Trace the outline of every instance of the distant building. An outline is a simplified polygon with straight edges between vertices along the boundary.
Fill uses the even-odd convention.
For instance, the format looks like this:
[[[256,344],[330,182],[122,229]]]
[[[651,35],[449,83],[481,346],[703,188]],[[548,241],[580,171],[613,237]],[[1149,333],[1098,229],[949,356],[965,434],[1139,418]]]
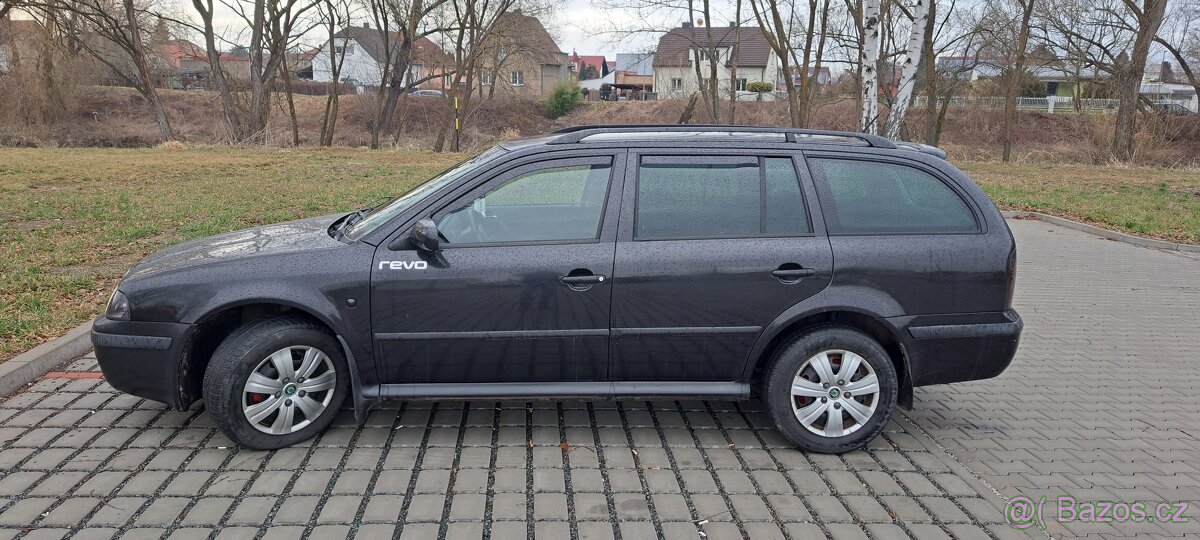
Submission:
[[[392,56],[399,52],[402,41],[400,34],[395,32],[384,33],[365,24],[361,26],[348,27],[336,33],[311,59],[312,80],[316,82],[333,82],[332,70],[331,46],[335,55],[344,55],[339,73],[340,82],[369,87],[378,87],[386,83],[382,79],[388,68],[387,64]],[[453,62],[440,47],[427,38],[422,37],[413,42],[412,59],[405,78],[406,84],[412,85],[423,79],[429,79],[414,86],[423,89],[440,89],[445,83],[439,75],[453,69]]]
[[[535,17],[523,14],[519,8],[501,15],[492,31],[483,43],[484,50],[493,51],[491,55],[485,57],[478,78],[484,96],[493,97],[509,96],[531,98],[540,98],[551,93],[557,85],[575,81],[575,77],[571,71],[567,53],[563,52],[539,20]]]
[[[602,78],[608,75],[610,71],[609,63],[603,55],[578,55],[574,53],[568,56],[569,67],[579,80],[597,79]]]
[[[661,37],[652,62],[655,91],[660,99],[688,97],[699,90],[700,85],[693,62],[700,60],[701,77],[707,77],[709,72],[708,52],[715,50],[718,65],[717,74],[719,92],[723,100],[727,99],[731,90],[736,90],[740,99],[758,97],[755,93],[744,90],[749,82],[762,81],[774,83],[780,80],[779,61],[759,27],[714,27],[708,30],[685,22],[682,27],[673,29]],[[733,82],[731,68],[736,65],[737,79]]]
[[[653,66],[655,54],[654,52],[648,52],[646,53],[618,53],[616,56],[616,62],[615,71],[624,72],[631,75],[646,76],[653,76],[654,72]]]

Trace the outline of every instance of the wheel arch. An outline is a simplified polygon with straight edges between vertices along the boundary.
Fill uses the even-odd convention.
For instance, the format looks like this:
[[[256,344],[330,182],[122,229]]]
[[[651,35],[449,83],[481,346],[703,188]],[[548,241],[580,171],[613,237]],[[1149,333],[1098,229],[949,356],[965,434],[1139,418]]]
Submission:
[[[316,310],[285,299],[249,299],[213,306],[196,319],[196,327],[180,359],[178,387],[181,408],[186,408],[196,401],[203,398],[203,378],[209,362],[217,347],[237,329],[252,321],[266,317],[285,316],[299,317],[310,321],[328,331],[338,342],[349,366],[351,381],[351,396],[355,403],[356,417],[360,407],[360,383],[357,363],[352,352],[333,321]]]
[[[888,354],[896,370],[899,384],[898,404],[911,409],[913,400],[913,389],[908,367],[908,355],[898,330],[887,323],[884,317],[861,308],[844,306],[789,315],[786,313],[766,328],[756,343],[751,355],[752,360],[747,378],[753,392],[760,392],[764,377],[773,363],[775,353],[796,336],[820,327],[836,326],[849,328],[863,332],[879,343]]]

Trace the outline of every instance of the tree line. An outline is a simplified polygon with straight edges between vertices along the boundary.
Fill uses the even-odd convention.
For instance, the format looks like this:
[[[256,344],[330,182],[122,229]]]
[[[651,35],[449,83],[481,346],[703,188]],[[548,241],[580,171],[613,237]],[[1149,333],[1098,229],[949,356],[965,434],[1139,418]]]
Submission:
[[[790,126],[803,128],[813,123],[811,112],[824,97],[818,80],[823,68],[837,67],[851,74],[861,131],[937,144],[950,100],[967,86],[971,71],[989,65],[1004,88],[1003,157],[1009,159],[1016,136],[1016,104],[1034,70],[1051,68],[1071,79],[1072,96],[1082,98],[1099,86],[1120,101],[1113,122],[1112,156],[1122,160],[1132,159],[1139,112],[1152,107],[1139,91],[1152,52],[1169,55],[1187,82],[1200,91],[1200,0],[719,0],[601,0],[595,14],[623,14],[595,32],[619,41],[632,34],[664,32],[684,21],[697,21],[691,63],[701,87],[686,110],[700,103],[714,122],[736,122],[737,100],[725,100],[724,91],[736,94],[737,64],[728,65],[731,81],[719,81],[713,20],[728,16],[736,32],[761,32],[780,64]],[[556,6],[546,0],[190,0],[190,5],[170,5],[158,0],[0,0],[0,18],[16,9],[34,17],[64,52],[87,56],[106,66],[120,82],[135,89],[152,109],[163,139],[175,138],[148,61],[147,37],[165,26],[202,38],[213,90],[219,94],[223,121],[233,143],[263,142],[276,100],[284,100],[295,142],[300,142],[286,54],[317,34],[322,39],[358,22],[367,22],[385,44],[381,82],[369,95],[371,146],[380,147],[397,135],[396,107],[408,89],[435,76],[448,78],[445,100],[462,112],[485,93],[482,77],[495,77],[505,60],[524,45],[519,28],[505,28],[503,14],[520,7],[527,14],[547,16]],[[451,64],[440,72],[411,77],[416,41],[431,37],[443,46]],[[248,81],[233,81],[221,65],[221,50],[232,43],[245,43],[249,56]],[[319,144],[331,145],[338,116],[339,91],[327,93]],[[905,120],[916,95],[926,96],[924,137],[909,133]],[[457,118],[446,118],[435,148],[457,150]],[[236,14],[240,28],[233,35],[213,22],[217,8]],[[346,48],[326,47],[334,81],[340,80]]]

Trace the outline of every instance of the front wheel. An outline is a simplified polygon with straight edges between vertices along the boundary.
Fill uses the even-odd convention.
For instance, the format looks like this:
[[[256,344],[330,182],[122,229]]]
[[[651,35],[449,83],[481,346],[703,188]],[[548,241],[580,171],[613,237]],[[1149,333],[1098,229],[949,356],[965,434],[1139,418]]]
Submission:
[[[824,453],[840,453],[861,448],[881,432],[891,415],[897,401],[898,385],[895,369],[886,351],[873,339],[858,331],[840,327],[824,327],[801,335],[778,351],[768,375],[765,395],[766,405],[776,425],[786,438],[803,449]]]
[[[274,449],[288,446],[315,436],[329,426],[348,393],[350,373],[337,340],[321,327],[302,318],[279,317],[254,321],[235,331],[214,352],[204,375],[204,393],[207,409],[222,432],[241,446],[256,449]]]

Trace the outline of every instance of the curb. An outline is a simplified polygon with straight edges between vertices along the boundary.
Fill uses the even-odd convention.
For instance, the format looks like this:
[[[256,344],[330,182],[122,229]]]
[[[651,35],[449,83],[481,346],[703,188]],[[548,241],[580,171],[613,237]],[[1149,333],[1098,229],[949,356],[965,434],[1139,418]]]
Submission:
[[[93,347],[90,338],[91,320],[78,326],[59,337],[39,345],[5,362],[0,365],[0,396],[7,396],[17,391],[29,383],[44,375],[54,368],[83,355]]]
[[[1034,219],[1109,239],[1143,247],[1173,251],[1193,253],[1200,253],[1200,245],[1183,244],[1141,237],[1115,231],[1043,213],[1027,211],[1002,211],[1003,216],[1007,219]]]

